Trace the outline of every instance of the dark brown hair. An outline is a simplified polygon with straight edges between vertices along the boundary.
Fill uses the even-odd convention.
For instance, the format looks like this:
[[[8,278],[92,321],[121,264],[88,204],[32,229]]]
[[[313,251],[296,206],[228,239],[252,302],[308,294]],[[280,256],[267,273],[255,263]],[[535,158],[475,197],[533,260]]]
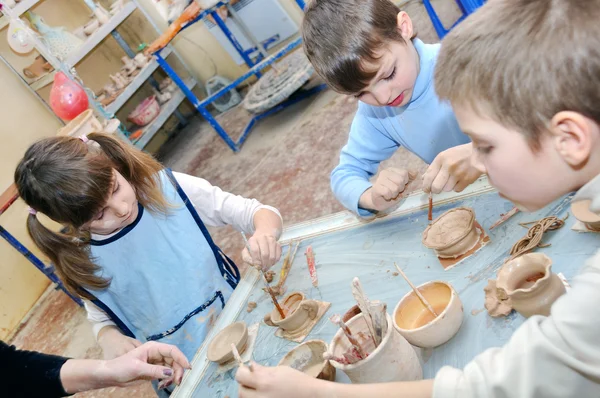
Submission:
[[[494,0],[488,2],[480,9],[456,27],[443,41],[435,72],[435,87],[439,97],[450,101],[453,106],[467,107],[481,115],[487,116],[507,127],[523,133],[533,149],[539,148],[540,136],[548,130],[549,122],[558,112],[567,110],[577,112],[600,123],[600,89],[598,83],[600,75],[600,0]]]
[[[306,6],[302,29],[304,49],[315,70],[331,88],[338,92],[348,94],[356,94],[363,90],[375,76],[377,71],[365,70],[365,64],[374,64],[378,59],[377,52],[389,41],[406,43],[397,27],[397,15],[401,10],[389,0],[313,0]]]
[[[90,259],[89,232],[82,229],[106,204],[114,179],[115,169],[133,186],[140,204],[151,211],[166,214],[169,206],[162,193],[161,184],[157,173],[164,168],[151,156],[134,148],[107,134],[94,133],[88,135],[89,144],[72,137],[52,137],[34,143],[27,151],[17,167],[14,177],[21,198],[32,208],[64,226],[64,231],[54,232],[40,222],[37,215],[29,214],[26,227],[34,242],[56,267],[57,274],[70,292],[86,298],[92,298],[83,288],[100,289],[108,288],[110,281],[96,274],[101,268]]]

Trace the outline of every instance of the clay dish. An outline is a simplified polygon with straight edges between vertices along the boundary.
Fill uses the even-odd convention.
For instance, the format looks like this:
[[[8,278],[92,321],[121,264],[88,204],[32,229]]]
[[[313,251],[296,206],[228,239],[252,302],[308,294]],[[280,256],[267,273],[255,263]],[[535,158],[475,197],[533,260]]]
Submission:
[[[264,317],[264,322],[270,326],[275,326],[292,333],[304,330],[318,314],[319,306],[315,300],[306,299],[304,294],[300,292],[294,292],[285,297],[280,303],[286,315],[285,319],[281,319],[279,312],[275,309]]]
[[[466,253],[476,245],[480,237],[480,233],[474,225],[475,218],[475,214],[472,209],[464,207],[459,207],[446,212],[433,221],[423,232],[422,243],[427,247],[434,250],[439,258],[456,258]]]
[[[557,298],[566,293],[566,288],[558,276],[551,272],[552,259],[541,253],[529,253],[518,257],[504,264],[498,272],[498,277],[496,282],[498,298],[502,299],[506,297],[510,298],[512,307],[523,316],[541,315],[548,316],[552,305]]]
[[[424,297],[431,305],[438,316],[434,317],[422,303],[412,290],[402,298],[395,308],[393,316],[395,329],[413,345],[424,348],[432,348],[443,344],[450,340],[459,330],[463,320],[463,308],[462,303],[457,293],[449,283],[441,281],[431,281],[417,287]]]
[[[323,359],[323,355],[327,352],[327,344],[321,340],[310,340],[301,344],[286,354],[277,365],[280,366],[287,366],[300,371],[312,377],[330,381],[334,381],[336,372],[334,367],[328,361]]]
[[[571,203],[571,211],[574,216],[581,222],[585,224],[589,229],[596,231],[600,231],[600,216],[593,212],[589,209],[591,202],[590,200],[584,200]]]
[[[243,322],[236,322],[226,327],[217,334],[210,343],[207,350],[207,357],[210,361],[222,364],[226,363],[233,359],[233,353],[231,349],[231,344],[234,343],[239,353],[242,354],[246,348],[248,337],[248,332],[246,324]]]

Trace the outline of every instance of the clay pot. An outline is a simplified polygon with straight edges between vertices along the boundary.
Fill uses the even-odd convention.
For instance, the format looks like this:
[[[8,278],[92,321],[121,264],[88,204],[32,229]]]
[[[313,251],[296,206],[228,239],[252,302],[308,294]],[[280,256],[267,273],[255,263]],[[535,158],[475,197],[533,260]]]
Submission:
[[[91,109],[87,109],[66,125],[57,131],[57,135],[79,137],[95,132],[99,132],[103,131],[103,127],[101,122],[95,117],[93,112]]]
[[[474,224],[475,218],[475,214],[472,209],[464,207],[459,207],[448,211],[441,215],[428,226],[423,233],[422,243],[427,247],[433,249],[439,258],[455,258],[464,254],[474,247],[478,242],[480,237],[480,233],[476,228]]]
[[[121,59],[122,62],[125,70],[129,75],[133,73],[137,68],[135,61],[127,56],[123,56]]]
[[[600,216],[590,210],[591,200],[583,200],[581,201],[573,202],[571,205],[571,211],[573,215],[589,229],[595,231],[600,231]]]
[[[100,23],[99,20],[94,18],[95,19],[90,20],[83,28],[83,32],[88,36],[90,36],[100,27]]]
[[[265,316],[264,320],[267,325],[271,326],[275,326],[287,331],[292,332],[300,331],[307,327],[310,322],[318,315],[318,303],[314,300],[306,300],[304,294],[300,292],[294,292],[285,297],[286,298],[279,303],[286,313],[285,319],[281,319],[279,312],[275,309],[270,313]]]
[[[300,371],[314,378],[330,381],[335,381],[336,370],[329,361],[323,359],[323,355],[327,352],[327,344],[321,340],[310,340],[301,344],[286,354],[277,365],[280,366],[287,366]]]
[[[512,307],[523,316],[542,315],[548,316],[552,305],[556,299],[566,292],[566,288],[558,276],[551,272],[552,259],[541,253],[527,253],[504,264],[498,273],[497,285],[497,295],[500,299],[507,297],[511,299]]]
[[[38,55],[33,63],[29,66],[23,69],[23,72],[25,76],[31,79],[37,78],[53,70],[53,67],[47,62],[43,56]]]
[[[219,332],[210,343],[207,349],[207,357],[210,361],[222,364],[229,362],[234,358],[231,348],[232,342],[241,355],[245,350],[248,339],[248,330],[246,324],[243,322],[236,322],[229,325]]]
[[[358,341],[369,354],[367,358],[353,364],[345,365],[332,360],[331,363],[336,369],[344,371],[354,384],[419,380],[423,378],[420,362],[414,349],[405,338],[400,335],[392,325],[392,318],[386,313],[388,324],[387,331],[380,345],[374,349],[374,344],[369,335],[368,327],[362,313],[353,318],[346,324],[354,336],[358,336]],[[340,357],[350,348],[350,344],[342,330],[338,330],[330,345],[330,352],[333,356]]]
[[[139,126],[145,126],[150,123],[159,115],[160,111],[160,106],[157,101],[155,95],[147,98],[141,103],[129,114],[128,119],[129,120]]]
[[[424,348],[432,348],[443,344],[450,340],[459,330],[463,320],[464,314],[462,303],[457,293],[449,283],[441,281],[431,281],[416,287],[431,305],[438,316],[436,317],[424,306],[414,292],[410,291],[400,300],[395,309],[393,317],[395,329],[413,345]]]

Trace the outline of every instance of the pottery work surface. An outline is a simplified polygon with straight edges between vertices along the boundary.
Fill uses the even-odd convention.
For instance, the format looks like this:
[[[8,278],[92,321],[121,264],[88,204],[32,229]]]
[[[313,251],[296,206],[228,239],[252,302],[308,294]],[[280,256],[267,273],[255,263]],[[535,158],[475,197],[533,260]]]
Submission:
[[[439,281],[434,281],[423,284],[417,288],[439,316],[433,315],[422,303],[413,291],[405,295],[398,304],[394,312],[394,327],[413,345],[426,348],[436,347],[447,342],[458,332],[463,320],[463,307],[459,296],[449,283]]]
[[[542,253],[529,253],[521,256],[504,264],[498,273],[497,286],[497,295],[500,300],[506,297],[511,299],[512,307],[523,316],[542,315],[548,316],[552,305],[556,299],[566,292],[565,286],[557,275],[551,272],[552,259]]]
[[[525,318],[517,314],[501,319],[492,318],[484,311],[484,291],[489,279],[495,279],[511,247],[527,231],[518,223],[536,220],[552,215],[562,218],[569,212],[570,200],[562,198],[544,209],[531,213],[519,213],[488,234],[492,240],[473,255],[467,257],[457,266],[447,271],[442,268],[434,252],[421,244],[421,235],[428,225],[427,210],[421,208],[391,215],[368,223],[355,223],[355,217],[328,218],[304,224],[312,234],[307,236],[301,229],[288,226],[283,238],[296,231],[303,239],[286,283],[289,292],[302,292],[307,297],[332,303],[331,307],[304,340],[318,339],[330,343],[339,329],[325,318],[331,314],[343,314],[356,304],[349,287],[354,276],[359,277],[368,296],[388,303],[388,311],[392,316],[396,303],[412,289],[398,277],[392,276],[394,261],[400,262],[408,278],[417,286],[434,280],[449,281],[459,295],[465,309],[464,320],[457,334],[446,343],[431,350],[431,356],[422,365],[425,379],[433,378],[444,365],[462,369],[480,353],[488,349],[506,344]],[[545,236],[544,242],[553,246],[536,250],[552,257],[554,272],[563,272],[569,281],[581,270],[586,260],[598,250],[598,236],[594,234],[577,234],[569,229],[576,220],[570,216],[565,227]],[[265,283],[259,278],[241,281],[219,318],[228,323],[239,320],[251,325],[262,320],[265,314],[272,311],[273,305],[262,289]],[[176,395],[197,398],[225,396],[235,397],[239,395],[237,383],[232,382],[231,376],[225,377],[216,374],[218,366],[212,363],[204,366],[204,353],[200,352],[193,369],[183,382],[189,393]],[[458,206],[473,208],[479,222],[486,231],[501,215],[512,209],[512,204],[492,192],[474,195],[467,192],[468,196],[434,205],[436,216]],[[253,357],[260,365],[275,366],[296,345],[274,335],[275,328],[261,325]],[[318,255],[319,288],[313,288],[303,254],[309,244]],[[338,369],[336,382],[349,383],[344,372]],[[255,301],[259,306],[251,313],[245,311],[248,301]],[[272,268],[279,277],[281,262]]]
[[[235,344],[237,351],[241,353],[245,350],[248,337],[248,330],[245,323],[241,322],[236,322],[223,329],[222,331],[213,338],[208,347],[207,357],[211,361],[221,363],[225,363],[231,361],[234,357],[231,348],[231,343]]]
[[[440,216],[429,226],[424,230],[422,243],[429,248],[434,250],[439,257],[446,258],[455,258],[466,253],[476,245],[480,236],[480,232],[474,226],[475,214],[471,208],[460,207],[450,210]]]

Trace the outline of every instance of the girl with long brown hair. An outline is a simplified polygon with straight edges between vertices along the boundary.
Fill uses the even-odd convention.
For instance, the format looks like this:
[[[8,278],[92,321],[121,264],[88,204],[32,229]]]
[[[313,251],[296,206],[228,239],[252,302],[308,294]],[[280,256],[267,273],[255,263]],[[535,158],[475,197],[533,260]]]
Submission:
[[[190,359],[201,344],[214,320],[221,311],[240,278],[238,268],[213,242],[204,224],[215,226],[230,225],[253,236],[249,240],[251,262],[266,269],[276,263],[282,254],[278,241],[283,223],[278,211],[257,201],[226,193],[202,179],[168,170],[153,158],[107,134],[94,133],[80,139],[71,137],[54,137],[41,140],[29,147],[14,173],[20,197],[31,207],[26,226],[34,242],[53,263],[59,276],[69,291],[83,298],[94,330],[107,358],[117,357],[135,348],[143,342],[156,340],[178,346]],[[63,226],[60,232],[53,230],[40,221],[40,213]]]

